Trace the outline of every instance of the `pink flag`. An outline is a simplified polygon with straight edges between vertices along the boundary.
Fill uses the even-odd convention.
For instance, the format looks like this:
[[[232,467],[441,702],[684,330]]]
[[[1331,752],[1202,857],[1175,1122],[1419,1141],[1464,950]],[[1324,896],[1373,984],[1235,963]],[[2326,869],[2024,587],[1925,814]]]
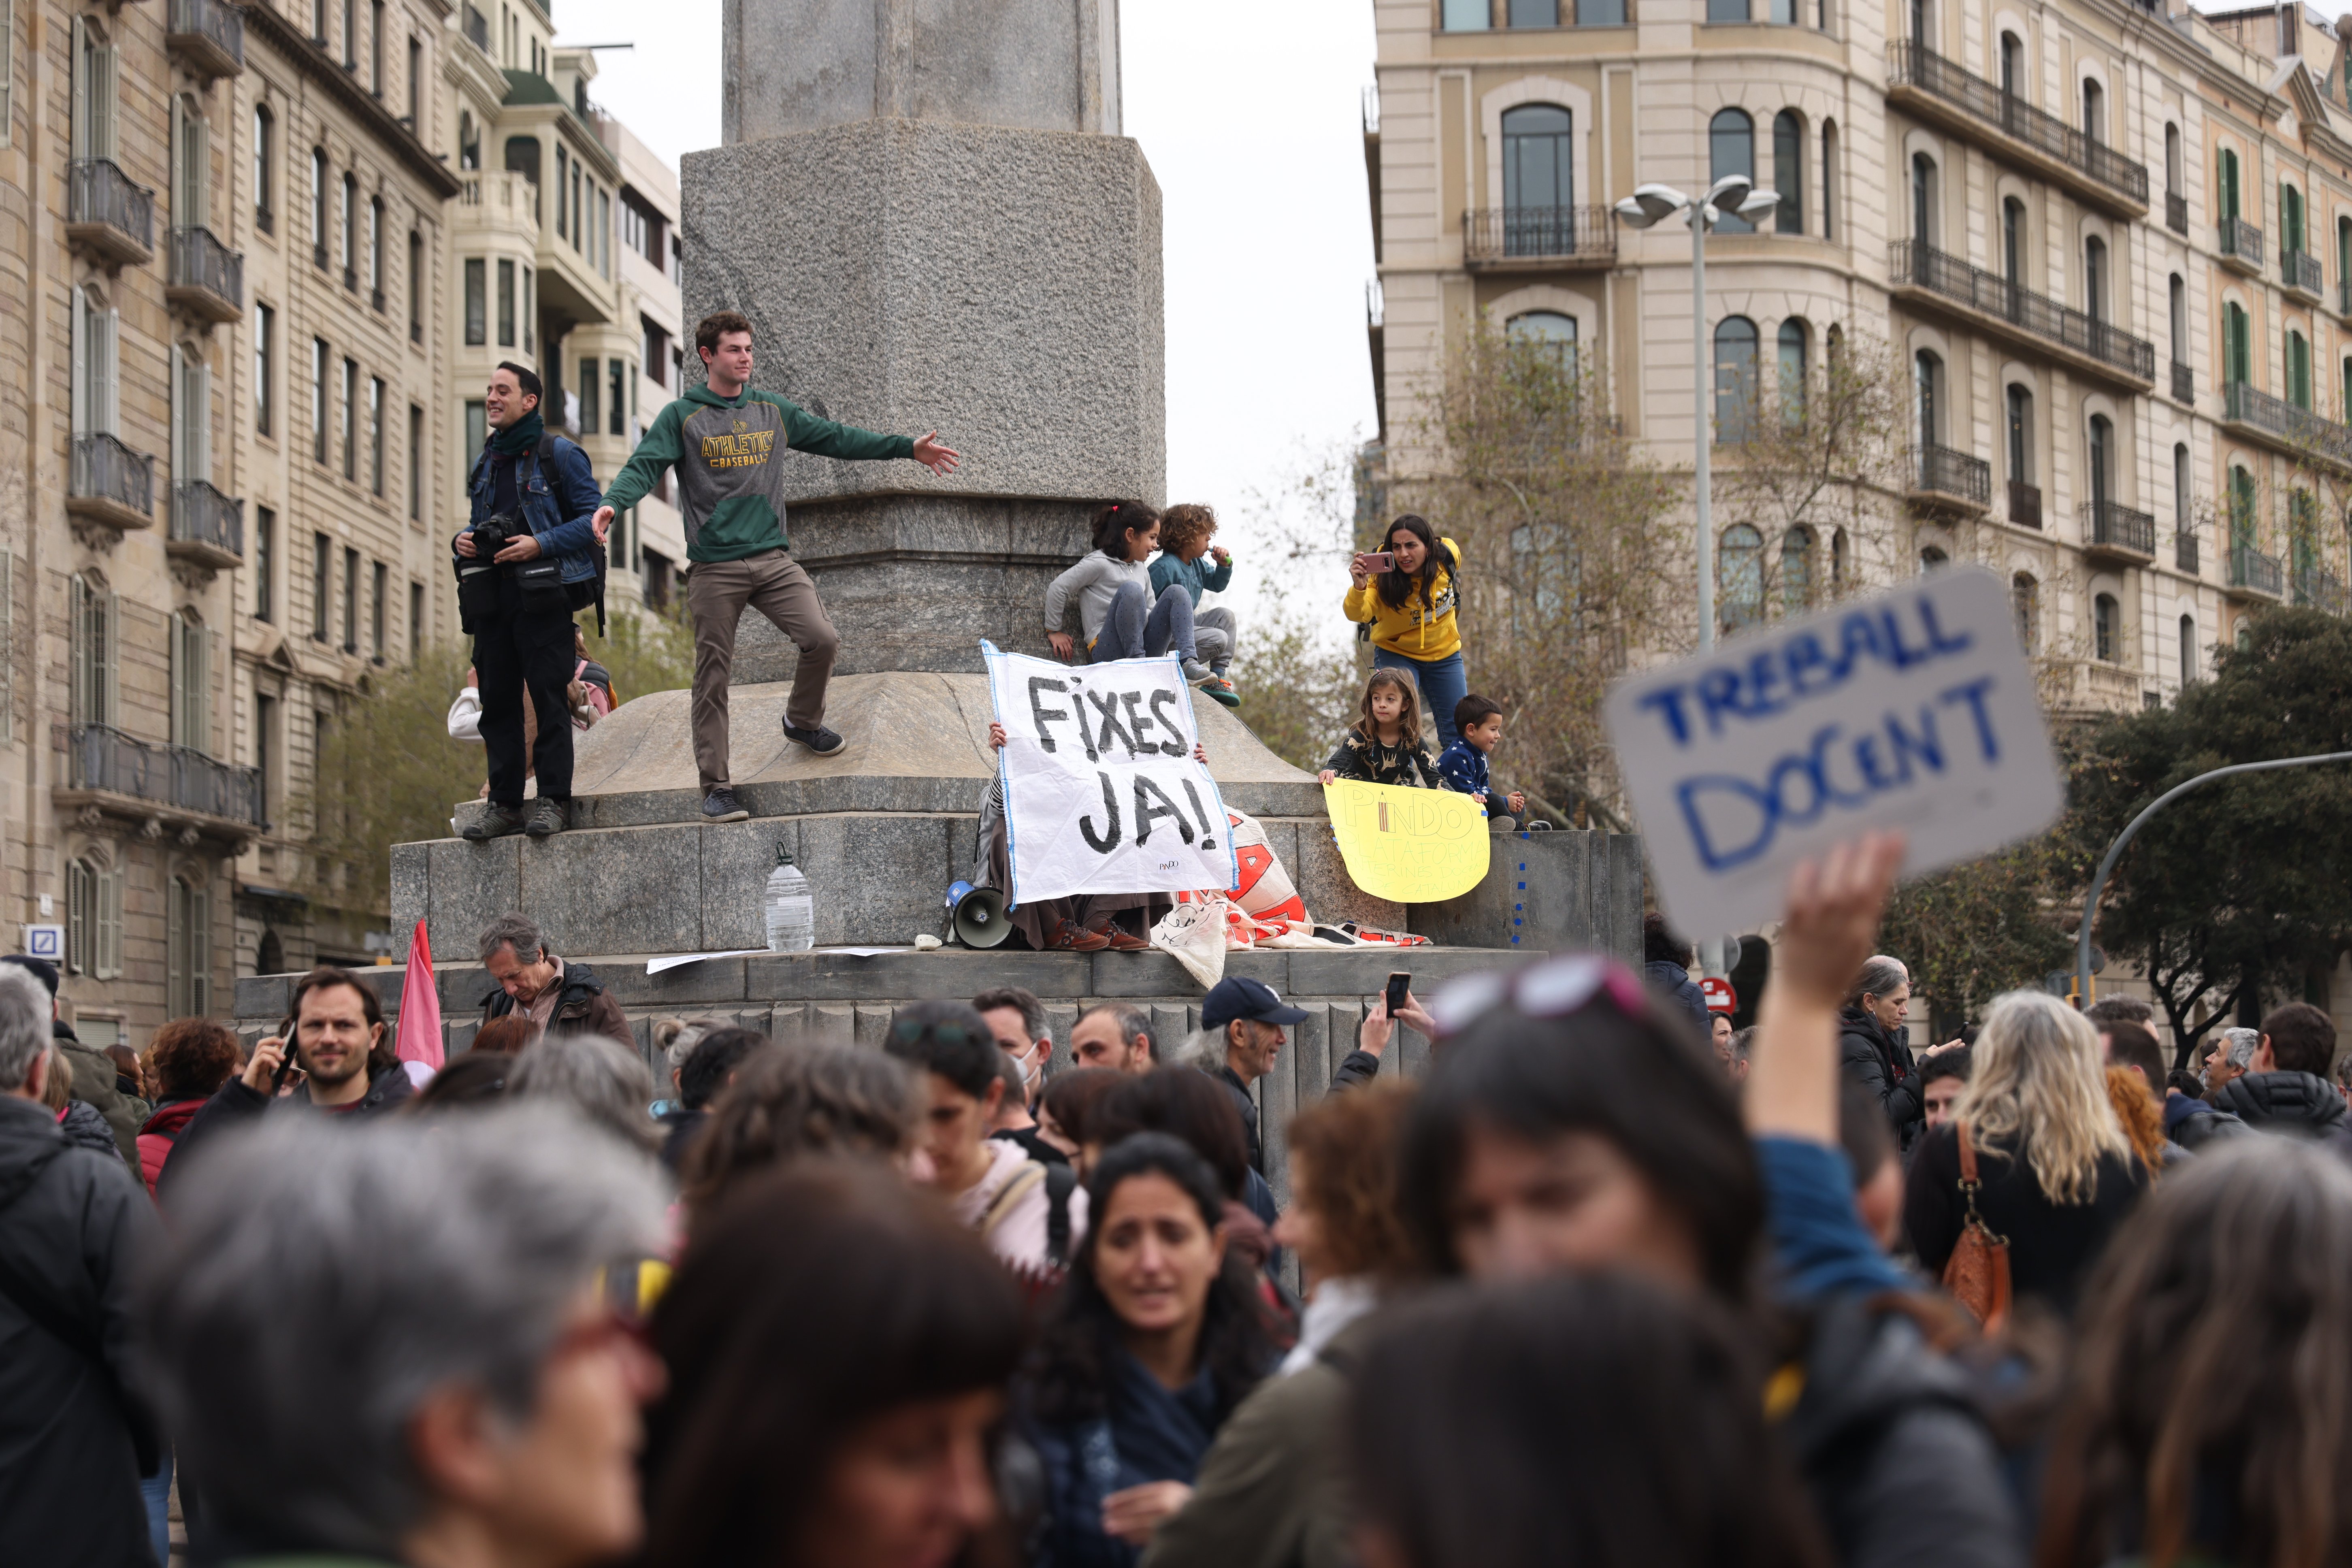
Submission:
[[[444,1065],[441,1019],[425,920],[419,918],[415,929],[404,974],[398,1018],[395,1055],[404,1064],[418,1064],[427,1078]],[[412,1079],[421,1077],[415,1068],[409,1068]]]

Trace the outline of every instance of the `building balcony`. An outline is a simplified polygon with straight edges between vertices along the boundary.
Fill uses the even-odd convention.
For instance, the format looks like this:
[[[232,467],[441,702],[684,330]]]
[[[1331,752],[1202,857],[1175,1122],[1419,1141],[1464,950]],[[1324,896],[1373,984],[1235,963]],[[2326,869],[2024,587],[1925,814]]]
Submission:
[[[2194,375],[2191,366],[2175,361],[2170,363],[2171,380],[2171,396],[2176,401],[2191,406],[2194,403]]]
[[[2012,479],[2008,485],[2008,519],[2013,525],[2039,530],[2042,527],[2042,496],[2038,487]]]
[[[2189,233],[2187,201],[2184,195],[2175,192],[2166,192],[2166,226],[2185,239]]]
[[[75,159],[68,163],[66,234],[68,243],[109,266],[143,265],[152,258],[154,193],[133,184],[117,164],[107,159]]]
[[[2352,471],[2352,429],[2239,381],[2224,385],[2223,424],[2294,458],[2313,459]]]
[[[2199,574],[2200,570],[2200,558],[2199,538],[2193,531],[2182,529],[2176,531],[2175,549],[2176,570],[2192,576]]]
[[[2236,596],[2277,599],[2282,595],[2284,573],[2281,559],[2259,551],[2250,544],[2240,543],[2232,546],[2229,552],[2227,585]]]
[[[244,17],[241,9],[222,0],[169,0],[165,40],[167,51],[205,80],[239,74],[244,68],[243,37]]]
[[[69,784],[55,791],[58,805],[69,807],[94,807],[125,817],[148,820],[159,837],[164,828],[241,845],[266,828],[260,771],[218,761],[193,748],[146,742],[105,724],[75,725],[69,732]]]
[[[2119,217],[2140,217],[2147,212],[2149,185],[2146,167],[1910,39],[1888,45],[1887,102],[1969,138],[2008,160],[2034,170]]]
[[[168,555],[210,573],[239,566],[243,559],[243,500],[225,496],[206,481],[191,480],[174,487],[165,544]]]
[[[2263,232],[2237,217],[2226,217],[2218,225],[2217,242],[2219,256],[2224,264],[2251,274],[2260,272],[2263,258]]]
[[[2322,268],[2316,258],[2299,251],[2283,250],[2281,254],[2282,280],[2286,288],[2315,302],[2321,298],[2323,290]]]
[[[1465,265],[1474,270],[1555,270],[1566,268],[1605,268],[1613,265],[1617,250],[1616,232],[1611,210],[1603,206],[1477,208],[1464,213]]]
[[[174,227],[168,232],[169,268],[165,294],[171,304],[205,321],[216,323],[236,322],[243,316],[243,255],[229,249],[204,227]]]
[[[2083,532],[2083,548],[2085,555],[2109,558],[2131,564],[2148,564],[2156,558],[2155,524],[2151,514],[2128,509],[2112,500],[2094,500],[2082,503],[2079,512]]]
[[[1923,510],[1980,513],[1989,509],[1990,498],[1990,464],[1965,452],[1928,443],[1913,448],[1912,486],[1906,499],[1916,508]]]
[[[2011,283],[2005,279],[1915,240],[1898,240],[1890,245],[1890,287],[1905,303],[1932,309],[2136,392],[2153,389],[2154,346],[2109,324]]]
[[[2294,570],[2289,580],[2290,602],[2295,605],[2318,609],[2340,618],[2347,614],[2347,603],[2346,585],[2342,579],[2315,565],[2300,565]]]
[[[142,530],[152,524],[152,458],[135,452],[112,435],[99,433],[73,438],[65,505],[69,517],[120,531]]]

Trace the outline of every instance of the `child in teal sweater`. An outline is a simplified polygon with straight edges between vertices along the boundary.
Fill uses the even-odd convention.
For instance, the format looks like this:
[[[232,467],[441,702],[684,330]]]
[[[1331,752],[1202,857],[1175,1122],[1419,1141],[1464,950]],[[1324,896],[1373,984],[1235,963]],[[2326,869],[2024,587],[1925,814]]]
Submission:
[[[1239,646],[1234,613],[1222,605],[1202,610],[1197,607],[1203,593],[1222,593],[1233,580],[1230,552],[1208,543],[1219,525],[1211,507],[1185,502],[1172,507],[1160,516],[1160,553],[1150,563],[1150,573],[1151,594],[1155,599],[1171,586],[1182,586],[1194,606],[1193,626],[1197,657],[1211,668],[1211,679],[1198,683],[1202,690],[1227,707],[1238,706],[1239,695],[1227,672]]]

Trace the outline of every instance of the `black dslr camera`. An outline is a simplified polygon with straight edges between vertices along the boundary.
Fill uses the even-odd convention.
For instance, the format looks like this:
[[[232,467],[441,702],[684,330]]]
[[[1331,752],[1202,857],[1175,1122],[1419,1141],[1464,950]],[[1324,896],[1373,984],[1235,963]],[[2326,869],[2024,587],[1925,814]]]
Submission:
[[[454,557],[461,628],[469,635],[480,632],[497,616],[499,598],[497,574],[503,569],[494,559],[510,540],[531,531],[521,515],[510,510],[498,513],[471,525],[467,531],[474,543],[474,555]]]

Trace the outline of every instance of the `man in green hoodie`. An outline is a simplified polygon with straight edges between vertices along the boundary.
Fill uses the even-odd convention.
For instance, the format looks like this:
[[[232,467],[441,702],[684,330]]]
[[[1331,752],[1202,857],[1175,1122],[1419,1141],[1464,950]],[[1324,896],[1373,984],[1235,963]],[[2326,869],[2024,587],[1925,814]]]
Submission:
[[[748,389],[753,363],[751,323],[740,313],[723,310],[701,320],[695,339],[708,379],[663,409],[609,489],[593,521],[597,539],[604,539],[615,511],[635,505],[669,468],[677,473],[688,561],[688,597],[697,647],[690,722],[707,821],[730,822],[749,817],[730,784],[729,686],[738,621],[747,605],[766,616],[801,650],[782,732],[820,757],[838,756],[848,742],[823,724],[824,695],[840,640],[807,574],[788,553],[781,456],[790,448],[845,459],[913,458],[942,476],[956,469],[960,455],[939,441],[935,431],[919,439],[880,435],[813,416],[780,395]]]

